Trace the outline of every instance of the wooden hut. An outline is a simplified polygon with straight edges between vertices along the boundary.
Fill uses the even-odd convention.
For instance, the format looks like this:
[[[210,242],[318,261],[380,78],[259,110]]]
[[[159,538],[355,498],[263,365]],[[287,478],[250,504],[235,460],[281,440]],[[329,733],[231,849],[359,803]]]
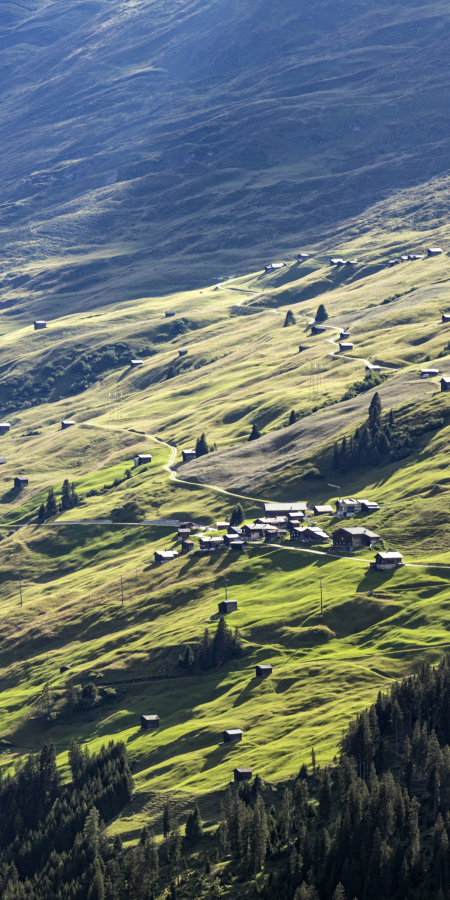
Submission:
[[[157,715],[142,715],[141,718],[141,730],[150,730],[158,728],[160,724],[160,717]]]
[[[165,317],[172,317],[176,315],[175,311],[165,311]]]
[[[441,387],[441,392],[449,392],[450,390],[450,377],[448,376],[443,376],[440,381]]]
[[[250,780],[252,779],[252,769],[248,768],[234,768],[234,782],[240,782]]]
[[[238,742],[242,740],[243,732],[239,729],[231,729],[223,731],[223,743],[234,743]]]
[[[134,359],[130,361],[130,366],[133,367],[133,368],[142,366],[144,363],[145,362],[141,359]]]
[[[150,454],[139,454],[135,459],[135,466],[145,465],[146,464],[150,464],[152,461],[152,455]]]
[[[354,344],[350,342],[343,342],[343,341],[339,343],[339,346],[340,352],[348,352],[354,349]]]
[[[71,670],[71,666],[67,665],[64,665],[60,667],[60,674],[62,674],[70,670]]]
[[[14,479],[14,487],[15,489],[19,489],[23,488],[27,486],[29,482],[29,480],[27,476],[16,476]]]
[[[227,614],[238,610],[238,604],[236,599],[232,600],[227,600],[221,601],[218,605],[218,609],[219,613],[223,614]]]
[[[47,324],[45,320],[35,320],[34,323],[34,330],[40,330],[45,329]]]
[[[187,349],[179,349],[179,351],[178,352],[180,357],[187,355],[188,351]]]
[[[75,425],[77,423],[73,420],[71,420],[65,419],[67,420],[62,420],[61,425],[61,430],[64,430],[71,427]]]
[[[256,666],[256,677],[266,677],[272,674],[273,669],[272,665],[268,664],[260,664]]]
[[[442,254],[442,249],[438,248],[428,248],[428,257],[434,257]]]
[[[183,450],[182,453],[183,463],[186,463],[196,459],[196,451],[194,450]]]
[[[0,425],[0,435],[2,435],[6,433],[10,430],[10,426],[11,427],[9,422],[1,422]]]
[[[449,323],[450,321],[450,314],[443,314],[442,317],[442,322],[445,323]]]
[[[181,552],[183,553],[187,553],[193,550],[194,550],[194,543],[192,540],[188,539],[183,539],[182,544]]]
[[[398,552],[391,551],[387,552],[380,552],[376,554],[375,561],[370,563],[370,566],[378,570],[387,570],[396,568],[404,565],[402,555]]]

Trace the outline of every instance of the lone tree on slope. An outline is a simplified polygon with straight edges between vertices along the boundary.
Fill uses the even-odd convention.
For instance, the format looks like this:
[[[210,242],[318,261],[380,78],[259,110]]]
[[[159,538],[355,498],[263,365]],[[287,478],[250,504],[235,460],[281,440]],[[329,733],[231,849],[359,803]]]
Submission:
[[[196,446],[196,456],[199,457],[205,455],[209,453],[209,449],[208,444],[206,440],[205,433],[202,433],[201,437],[197,439]]]
[[[287,327],[291,325],[295,325],[296,324],[296,320],[292,310],[288,310],[285,317],[284,326],[282,327]]]
[[[261,434],[255,422],[254,421],[252,428],[252,430],[249,437],[249,442],[257,439],[260,438]]]
[[[321,303],[318,308],[315,318],[316,323],[317,322],[324,322],[328,318],[328,314],[323,303]]]

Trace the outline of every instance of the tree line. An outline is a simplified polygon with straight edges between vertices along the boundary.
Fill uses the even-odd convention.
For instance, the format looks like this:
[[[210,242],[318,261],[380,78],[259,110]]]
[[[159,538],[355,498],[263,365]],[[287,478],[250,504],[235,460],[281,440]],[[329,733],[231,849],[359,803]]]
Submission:
[[[186,645],[179,657],[178,665],[189,672],[196,667],[206,670],[222,665],[243,654],[241,637],[237,626],[233,632],[228,625],[223,615],[219,620],[213,639],[208,628],[205,629],[200,645]]]

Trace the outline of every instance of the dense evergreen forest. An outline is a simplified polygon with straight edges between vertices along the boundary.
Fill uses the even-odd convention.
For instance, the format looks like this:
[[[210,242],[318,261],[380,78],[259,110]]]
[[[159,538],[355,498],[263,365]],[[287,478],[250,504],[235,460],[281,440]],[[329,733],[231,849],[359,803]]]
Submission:
[[[176,897],[260,896],[262,900],[361,900],[447,900],[450,896],[450,654],[435,669],[425,663],[418,674],[395,684],[352,723],[343,737],[340,756],[327,768],[316,765],[314,750],[294,780],[276,789],[257,776],[252,781],[230,786],[222,795],[220,824],[205,834],[198,806],[189,811],[183,836],[175,809],[166,802],[162,822],[163,842],[158,846],[153,832],[144,827],[137,845],[124,850],[120,838],[109,839],[104,827],[131,799],[132,779],[124,744],[111,744],[92,757],[72,739],[68,753],[73,782],[61,784],[52,742],[45,743],[41,753],[16,766],[15,774],[0,781],[0,895],[3,900],[149,900],[161,896]]]

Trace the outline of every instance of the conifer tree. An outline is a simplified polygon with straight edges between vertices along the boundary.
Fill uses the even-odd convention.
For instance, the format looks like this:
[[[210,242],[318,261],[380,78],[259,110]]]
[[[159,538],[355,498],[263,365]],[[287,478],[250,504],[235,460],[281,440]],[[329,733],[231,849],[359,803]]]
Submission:
[[[50,488],[48,492],[45,508],[46,517],[49,518],[57,513],[57,507],[56,500],[54,494],[53,488]]]
[[[65,479],[63,483],[62,489],[61,500],[61,510],[64,511],[72,508],[69,480]]]
[[[261,435],[256,423],[257,422],[253,422],[252,430],[248,439],[249,442],[258,439]]]
[[[230,525],[235,526],[240,526],[244,520],[244,513],[241,505],[238,503],[236,507],[233,510],[230,519]]]
[[[209,453],[209,449],[208,444],[206,440],[205,433],[202,433],[201,437],[197,439],[196,446],[196,457],[200,457]]]
[[[198,843],[203,836],[203,830],[201,817],[198,804],[196,804],[193,812],[188,813],[185,829],[186,839],[189,843],[194,844]]]
[[[285,319],[283,328],[284,327],[288,327],[296,324],[296,320],[292,310],[288,310]]]
[[[290,412],[289,421],[289,425],[292,425],[296,423],[297,421],[297,414],[295,410],[293,410]]]
[[[332,468],[334,471],[339,471],[340,461],[339,447],[338,442],[335,442],[334,445],[333,453]]]
[[[165,802],[163,809],[163,832],[164,838],[168,837],[172,827],[170,807],[168,802]]]
[[[323,303],[321,303],[318,308],[317,313],[316,311],[315,321],[318,322],[323,322],[327,320],[328,316],[328,314],[325,307]]]
[[[39,508],[38,515],[38,520],[42,522],[46,517],[46,511],[45,504],[42,502]]]

